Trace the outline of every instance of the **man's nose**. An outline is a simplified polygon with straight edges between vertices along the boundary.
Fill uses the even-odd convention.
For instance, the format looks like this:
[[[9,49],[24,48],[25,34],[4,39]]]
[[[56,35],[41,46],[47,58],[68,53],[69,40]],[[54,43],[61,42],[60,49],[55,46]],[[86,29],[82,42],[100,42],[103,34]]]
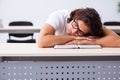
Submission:
[[[83,35],[79,33],[77,29],[73,29],[72,31],[72,35],[79,36],[83,36]]]
[[[72,34],[73,34],[77,33],[77,29],[72,29]]]
[[[72,31],[72,35],[77,36],[78,34],[78,33],[77,29],[73,29]]]

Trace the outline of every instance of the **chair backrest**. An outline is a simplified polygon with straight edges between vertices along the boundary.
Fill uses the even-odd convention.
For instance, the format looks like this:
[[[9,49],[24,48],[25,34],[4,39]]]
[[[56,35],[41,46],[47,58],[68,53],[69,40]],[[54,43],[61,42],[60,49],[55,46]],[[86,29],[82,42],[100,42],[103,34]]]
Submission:
[[[114,26],[120,26],[120,22],[118,21],[110,21],[108,22],[104,22],[103,25]]]
[[[33,26],[33,23],[29,21],[13,21],[9,23],[9,26],[12,27],[16,26],[20,27],[24,26],[28,27],[26,26]],[[20,33],[12,34],[14,33],[9,33],[9,36],[22,37],[33,36],[33,33]]]
[[[10,21],[9,26],[33,26],[33,23],[28,21],[12,21],[14,22],[11,22]]]

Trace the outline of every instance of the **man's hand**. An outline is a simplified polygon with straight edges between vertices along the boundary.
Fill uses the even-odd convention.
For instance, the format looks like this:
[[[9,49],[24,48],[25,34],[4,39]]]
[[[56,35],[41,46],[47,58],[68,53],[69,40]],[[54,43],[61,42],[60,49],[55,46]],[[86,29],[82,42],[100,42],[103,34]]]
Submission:
[[[76,37],[76,39],[68,42],[65,44],[78,44],[76,45],[81,44],[97,44],[96,39],[92,37]]]

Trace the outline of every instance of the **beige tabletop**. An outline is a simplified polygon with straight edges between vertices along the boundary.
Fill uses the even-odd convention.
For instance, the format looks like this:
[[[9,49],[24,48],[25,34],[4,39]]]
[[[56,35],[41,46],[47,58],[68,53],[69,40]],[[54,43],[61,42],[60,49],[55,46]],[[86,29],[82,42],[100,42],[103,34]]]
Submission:
[[[24,26],[19,26],[21,27],[17,26],[10,26],[12,27],[6,26],[8,27],[4,27],[0,28],[0,33],[36,33],[40,32],[40,27],[39,26],[35,27],[37,26],[26,26],[28,27]]]
[[[120,48],[109,48],[93,49],[62,49],[46,48],[39,48],[38,49],[37,44],[33,43],[1,43],[0,46],[0,56],[120,56]]]
[[[8,27],[10,26],[5,26],[1,28],[0,29],[0,33],[12,33],[10,32],[15,33],[34,33],[38,32],[36,33],[40,32],[41,27],[39,26],[26,26],[28,27],[24,26],[20,27],[18,26],[14,26]],[[120,32],[120,26],[104,26],[107,28],[112,30],[116,32]]]

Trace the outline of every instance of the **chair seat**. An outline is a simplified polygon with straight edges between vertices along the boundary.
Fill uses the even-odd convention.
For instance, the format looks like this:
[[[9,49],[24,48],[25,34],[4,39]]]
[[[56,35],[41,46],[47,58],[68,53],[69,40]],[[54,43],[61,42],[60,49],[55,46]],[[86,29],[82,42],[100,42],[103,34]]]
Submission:
[[[8,42],[6,43],[36,43],[36,40],[35,39],[23,40],[15,40],[10,39],[6,41]]]

